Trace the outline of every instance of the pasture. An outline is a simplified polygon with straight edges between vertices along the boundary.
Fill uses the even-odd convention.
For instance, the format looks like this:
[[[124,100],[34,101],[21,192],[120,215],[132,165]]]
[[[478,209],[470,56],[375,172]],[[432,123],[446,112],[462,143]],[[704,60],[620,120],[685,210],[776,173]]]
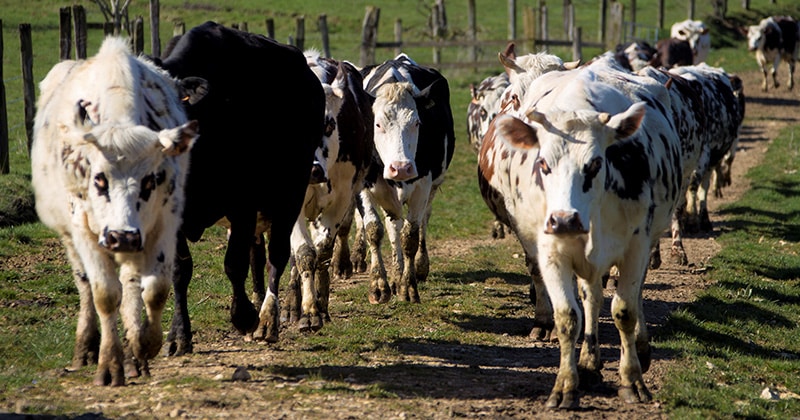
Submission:
[[[151,362],[152,377],[133,380],[124,388],[98,388],[91,384],[93,367],[67,372],[74,341],[78,297],[62,248],[52,233],[37,222],[15,223],[0,230],[0,413],[16,413],[117,418],[163,417],[322,418],[599,418],[791,418],[800,412],[800,317],[800,258],[800,213],[797,130],[800,101],[797,91],[760,92],[755,62],[738,36],[729,33],[713,40],[709,63],[743,76],[748,102],[741,149],[734,164],[735,178],[722,200],[711,198],[713,235],[688,238],[689,267],[665,266],[649,273],[645,288],[645,309],[653,337],[654,364],[644,376],[656,402],[622,407],[616,397],[616,364],[619,338],[608,315],[608,298],[602,314],[603,385],[582,393],[582,410],[567,413],[543,411],[558,364],[558,344],[532,343],[528,338],[534,310],[528,299],[528,280],[520,247],[514,238],[490,239],[492,217],[479,195],[475,174],[475,156],[467,141],[465,115],[470,86],[501,68],[443,71],[450,83],[457,145],[450,171],[434,203],[428,242],[431,252],[431,275],[420,287],[421,303],[368,304],[366,276],[331,284],[331,321],[318,333],[304,334],[284,327],[278,343],[267,345],[247,342],[229,325],[230,286],[222,270],[226,231],[212,227],[192,249],[196,266],[189,292],[189,310],[195,333],[195,353],[179,357],[159,356]],[[0,175],[0,208],[24,207],[30,172],[21,102],[15,100],[21,90],[16,25],[32,22],[37,82],[57,60],[58,8],[69,4],[50,0],[20,2],[0,0],[4,35],[3,76],[9,101],[9,134],[11,138],[11,175]],[[250,20],[249,31],[264,33],[263,19],[273,16],[278,40],[284,41],[293,30],[295,15],[306,14],[308,23],[321,13],[328,14],[333,58],[357,61],[359,32],[366,2],[284,2],[228,1],[223,7],[205,3],[161,0],[161,22],[180,17],[190,27],[210,19],[226,24]],[[402,17],[405,27],[423,39],[429,3],[381,2],[381,38],[390,40],[392,19]],[[506,9],[488,1],[477,1],[482,38],[505,38]],[[788,13],[800,17],[800,8],[771,9],[770,1],[751,1],[751,12],[729,1],[729,22],[753,22],[765,14]],[[447,11],[454,38],[465,25],[466,2],[450,1]],[[665,23],[685,19],[684,1],[675,1],[668,11]],[[639,21],[651,15],[654,1],[637,1]],[[588,34],[597,22],[594,14],[578,14]],[[90,22],[102,19],[92,3],[84,0]],[[133,2],[131,14],[147,16],[146,2]],[[582,10],[596,10],[596,1],[573,1]],[[703,1],[695,15],[703,20],[712,10]],[[431,49],[408,52],[426,63]],[[463,51],[446,51],[443,60],[457,60]],[[90,37],[89,54],[96,52],[100,37]],[[314,30],[307,31],[306,46],[315,46]],[[162,24],[162,41],[171,35],[171,26]],[[377,59],[391,58],[391,50],[384,50]],[[174,308],[166,307],[165,328]],[[551,50],[568,60],[569,51]],[[250,379],[233,380],[236,371]],[[550,6],[555,17],[561,2]]]

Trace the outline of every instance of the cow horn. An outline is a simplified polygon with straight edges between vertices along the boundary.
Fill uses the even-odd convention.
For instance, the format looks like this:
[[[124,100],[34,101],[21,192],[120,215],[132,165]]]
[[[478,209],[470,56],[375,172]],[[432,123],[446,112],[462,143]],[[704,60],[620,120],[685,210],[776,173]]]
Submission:
[[[581,62],[581,60],[574,60],[576,61],[565,62],[563,65],[564,69],[568,70],[572,70],[579,67]]]
[[[607,124],[610,119],[610,114],[605,112],[602,112],[598,114],[598,120],[599,120],[601,124]]]
[[[550,126],[550,124],[545,115],[545,114],[535,110],[536,109],[531,109],[526,115],[530,120],[538,123],[546,127]]]

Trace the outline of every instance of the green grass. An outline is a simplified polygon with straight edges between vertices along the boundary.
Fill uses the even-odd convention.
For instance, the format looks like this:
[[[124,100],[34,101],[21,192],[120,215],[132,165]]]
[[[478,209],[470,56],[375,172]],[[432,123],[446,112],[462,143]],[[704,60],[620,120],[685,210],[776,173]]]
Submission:
[[[656,345],[672,350],[682,362],[665,375],[666,384],[659,398],[666,402],[668,410],[677,418],[787,418],[800,412],[800,399],[792,398],[770,401],[758,397],[766,386],[776,390],[797,392],[800,388],[800,272],[800,175],[798,171],[798,127],[790,127],[772,143],[762,165],[751,170],[747,175],[754,187],[739,201],[724,207],[721,213],[728,218],[719,239],[723,250],[710,262],[714,268],[708,276],[714,285],[698,296],[696,302],[672,315]]]
[[[749,173],[755,188],[740,201],[725,208],[728,220],[720,240],[724,250],[710,263],[716,268],[709,273],[715,284],[693,304],[674,314],[655,345],[672,349],[679,363],[667,376],[667,386],[656,396],[674,418],[745,417],[788,418],[800,412],[797,400],[766,401],[757,398],[763,387],[772,386],[800,392],[800,346],[798,290],[800,218],[797,167],[798,141],[791,129],[775,140],[763,165]],[[58,58],[58,8],[74,4],[61,1],[30,0],[25,2],[0,0],[4,39],[3,74],[8,99],[11,174],[0,176],[0,217],[18,217],[0,229],[0,407],[10,407],[33,386],[40,392],[58,392],[60,381],[47,373],[70,364],[78,300],[68,267],[58,258],[62,251],[52,231],[13,210],[31,199],[29,188],[30,170],[22,111],[17,26],[25,21],[33,24],[34,78],[40,81]],[[399,346],[423,343],[480,348],[498,346],[497,324],[511,335],[526,336],[533,314],[527,299],[528,281],[517,244],[479,244],[451,257],[433,259],[430,280],[422,286],[423,303],[416,306],[393,301],[386,305],[366,305],[366,284],[337,292],[332,312],[345,315],[325,327],[320,334],[308,336],[287,331],[285,338],[299,343],[291,359],[273,368],[276,374],[336,377],[336,366],[361,366],[364,354],[395,356]],[[360,31],[367,1],[258,1],[196,2],[161,0],[162,43],[172,35],[172,19],[184,19],[188,28],[211,18],[227,25],[248,20],[250,32],[265,33],[265,18],[275,19],[277,39],[284,41],[294,33],[295,17],[306,16],[306,47],[322,48],[315,22],[320,13],[327,13],[333,57],[357,62]],[[467,143],[465,114],[470,84],[501,70],[497,68],[443,71],[450,83],[457,141],[456,154],[444,185],[435,200],[429,240],[431,247],[450,239],[487,239],[493,218],[479,195],[475,175],[475,157]],[[223,229],[214,227],[191,249],[196,260],[189,305],[197,341],[231,334],[228,316],[230,288],[222,270],[225,238]],[[380,40],[391,40],[393,20],[402,17],[408,40],[423,40],[429,2],[394,1],[373,2],[381,8]],[[709,63],[733,72],[752,71],[755,65],[740,36],[716,24]],[[478,0],[480,39],[503,39],[506,35],[506,9],[495,1]],[[751,2],[753,11],[743,12],[737,2],[729,1],[729,26],[752,23],[764,15],[782,13],[800,15],[798,6],[772,6],[765,0]],[[452,38],[463,37],[466,30],[466,1],[449,1],[447,10]],[[587,40],[596,33],[596,0],[574,1]],[[30,412],[71,413],[86,409],[77,401],[30,407]],[[397,399],[397,390],[375,378],[375,383],[360,391],[374,398]],[[276,389],[274,399],[292,392],[350,392],[333,380],[320,390],[306,385],[290,391]],[[665,23],[686,19],[687,1],[669,2]],[[186,383],[199,389],[216,386],[199,377],[167,380],[165,388]],[[655,17],[655,0],[638,2],[640,23]],[[561,2],[550,2],[552,37],[558,37]],[[9,267],[6,262],[14,255],[31,255],[31,266]],[[710,22],[711,2],[698,2],[697,17]],[[135,1],[130,16],[147,16],[146,1]],[[89,22],[102,20],[90,1],[78,1],[87,8]],[[406,374],[412,367],[400,365],[380,371],[385,374]],[[429,61],[429,48],[409,52],[421,62]],[[91,33],[89,53],[96,51],[101,37]],[[445,60],[461,58],[462,51],[446,51]],[[484,58],[495,56],[498,50],[484,48]],[[391,50],[380,51],[378,59],[391,58]],[[166,328],[172,313],[171,302],[164,317]],[[571,59],[569,51],[553,50],[563,58]],[[86,368],[85,377],[91,378],[91,368]],[[375,375],[362,369],[360,375]]]

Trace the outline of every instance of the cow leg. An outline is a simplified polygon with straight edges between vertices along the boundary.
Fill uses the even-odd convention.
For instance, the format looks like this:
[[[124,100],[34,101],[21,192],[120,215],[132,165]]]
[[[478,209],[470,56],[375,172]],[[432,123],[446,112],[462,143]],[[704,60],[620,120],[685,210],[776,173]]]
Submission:
[[[330,235],[331,230],[327,230],[322,237],[321,241],[316,244],[316,253],[317,257],[316,261],[315,278],[316,302],[319,308],[319,315],[327,321],[331,320],[329,313],[330,285],[330,280],[331,260],[333,253],[333,242],[334,238]],[[317,319],[315,325],[312,321],[312,328],[318,329],[322,327],[323,319]]]
[[[80,306],[77,323],[75,344],[71,367],[74,371],[86,365],[97,363],[100,341],[100,335],[97,324],[97,315],[95,310],[90,282],[70,237],[63,235],[62,240],[65,247],[67,256],[73,271],[73,280],[79,292]]]
[[[301,306],[300,275],[294,255],[290,257],[290,271],[289,282],[286,289],[286,293],[283,306],[281,307],[280,318],[280,322],[294,325],[299,322],[301,313]]]
[[[677,206],[675,211],[673,211],[671,223],[671,236],[672,240],[670,253],[672,261],[676,264],[681,265],[688,265],[688,259],[682,241],[682,228],[679,215],[678,214],[683,206]],[[651,267],[652,265],[652,253],[651,256]]]
[[[304,216],[300,215],[294,225],[291,236],[291,243],[293,266],[288,299],[290,305],[299,305],[290,309],[290,319],[295,319],[299,330],[303,332],[322,328],[323,323],[318,304],[318,292],[315,281],[315,273],[318,262],[318,256],[311,239],[307,224]]]
[[[706,174],[700,186],[697,191],[698,205],[698,216],[699,230],[703,232],[709,232],[713,231],[713,226],[710,220],[707,201],[708,197],[708,192],[710,187],[711,173],[706,173]]]
[[[269,231],[268,248],[268,277],[269,281],[266,297],[258,315],[256,330],[252,336],[256,339],[262,339],[269,343],[277,342],[280,325],[278,293],[280,279],[291,256],[291,242],[292,230],[295,224],[290,220],[273,220]]]
[[[191,325],[188,310],[188,288],[193,272],[193,260],[185,236],[179,232],[177,236],[175,263],[173,278],[174,310],[171,326],[164,347],[166,356],[179,356],[193,352]]]
[[[336,232],[331,263],[333,279],[346,279],[352,277],[354,270],[354,266],[350,257],[351,253],[349,245],[349,236],[353,221],[355,211],[352,207],[345,215]]]
[[[364,210],[360,210],[353,214],[355,225],[355,232],[353,244],[350,254],[350,259],[354,273],[367,273],[367,268],[366,256],[367,252],[367,238],[365,226],[361,212]]]
[[[401,252],[403,256],[398,262],[402,268],[398,284],[396,289],[398,298],[404,301],[410,301],[414,303],[419,303],[420,299],[417,286],[417,279],[414,264],[414,259],[419,247],[420,237],[420,225],[412,221],[407,221],[403,226],[400,236]],[[403,264],[404,260],[408,263]]]
[[[772,64],[771,70],[770,71],[773,82],[773,86],[776,90],[779,86],[779,84],[777,76],[777,70],[779,66],[780,62],[780,54],[777,54]]]
[[[588,389],[602,382],[602,362],[600,358],[599,329],[599,314],[603,303],[602,282],[600,278],[595,278],[587,280],[578,279],[584,311],[585,320],[584,331],[584,339],[581,348],[580,357],[578,363],[578,369],[580,377],[580,384],[582,388]]]
[[[650,348],[644,319],[643,306],[641,301],[642,287],[646,272],[646,257],[640,254],[640,250],[633,246],[620,264],[620,275],[611,306],[611,314],[620,335],[620,365],[619,369],[620,381],[619,396],[625,403],[649,402],[652,397],[643,380],[643,367],[649,367],[650,361]]]
[[[387,275],[381,251],[381,244],[384,234],[384,227],[370,196],[365,190],[360,196],[363,207],[363,213],[361,217],[363,225],[364,236],[369,247],[370,261],[370,266],[369,271],[370,281],[368,297],[371,304],[388,303],[392,296],[392,290],[387,279]]]
[[[424,282],[428,277],[430,269],[430,263],[426,240],[427,236],[427,229],[432,211],[432,203],[436,192],[436,188],[433,188],[428,199],[424,216],[421,223],[419,238],[419,248],[413,261],[416,275],[416,282]]]
[[[251,276],[253,284],[252,300],[255,306],[260,308],[266,295],[264,274],[266,265],[266,246],[263,233],[259,233],[254,235],[250,250],[250,258]]]
[[[97,312],[100,323],[100,342],[97,369],[93,381],[95,385],[104,385],[121,386],[125,384],[123,365],[124,354],[122,344],[118,332],[117,324],[122,296],[122,286],[116,272],[116,265],[112,259],[106,256],[98,257],[91,235],[86,235],[75,242],[76,254],[80,256],[82,261],[90,261],[90,264],[84,264],[91,287],[94,306]]]
[[[795,68],[796,62],[794,57],[790,56],[787,61],[789,69],[788,82],[788,89],[792,91],[794,83],[793,80],[793,76]]]
[[[497,239],[501,239],[505,237],[505,227],[503,223],[497,219],[496,218],[493,222],[492,229],[492,238]]]
[[[572,277],[571,263],[562,259],[552,258],[539,254],[539,261],[547,291],[553,306],[555,327],[558,337],[560,352],[559,368],[554,386],[546,403],[546,407],[553,409],[575,409],[580,406],[578,391],[579,379],[576,356],[574,350],[582,322],[582,315],[576,298],[575,283]]]
[[[142,332],[140,319],[143,307],[142,297],[143,287],[141,276],[136,267],[141,265],[141,257],[134,257],[140,260],[138,264],[129,262],[124,263],[120,268],[119,278],[123,286],[120,312],[125,333],[124,348],[125,355],[123,364],[126,377],[133,378],[143,375],[141,362],[146,361],[139,340],[139,336]]]
[[[535,305],[534,320],[534,325],[528,336],[535,341],[550,341],[556,339],[557,336],[553,333],[554,324],[553,309],[551,304],[535,258],[526,251],[525,256],[526,265],[531,278],[530,291],[529,289],[531,303]]]
[[[258,313],[249,298],[245,288],[245,282],[249,268],[249,257],[253,234],[255,230],[255,215],[240,216],[234,217],[228,217],[231,223],[229,239],[224,261],[224,270],[232,286],[231,321],[236,329],[243,334],[253,332],[258,324]]]

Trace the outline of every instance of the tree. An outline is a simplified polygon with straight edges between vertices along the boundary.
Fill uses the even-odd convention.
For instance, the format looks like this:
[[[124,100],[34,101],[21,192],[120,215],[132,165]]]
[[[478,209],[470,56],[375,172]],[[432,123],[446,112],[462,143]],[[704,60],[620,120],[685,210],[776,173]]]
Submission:
[[[113,25],[113,33],[119,36],[123,27],[128,35],[130,35],[130,28],[128,14],[128,7],[131,1],[132,0],[125,0],[120,7],[120,0],[90,0],[94,3],[97,4],[104,16],[106,22],[111,22]]]

